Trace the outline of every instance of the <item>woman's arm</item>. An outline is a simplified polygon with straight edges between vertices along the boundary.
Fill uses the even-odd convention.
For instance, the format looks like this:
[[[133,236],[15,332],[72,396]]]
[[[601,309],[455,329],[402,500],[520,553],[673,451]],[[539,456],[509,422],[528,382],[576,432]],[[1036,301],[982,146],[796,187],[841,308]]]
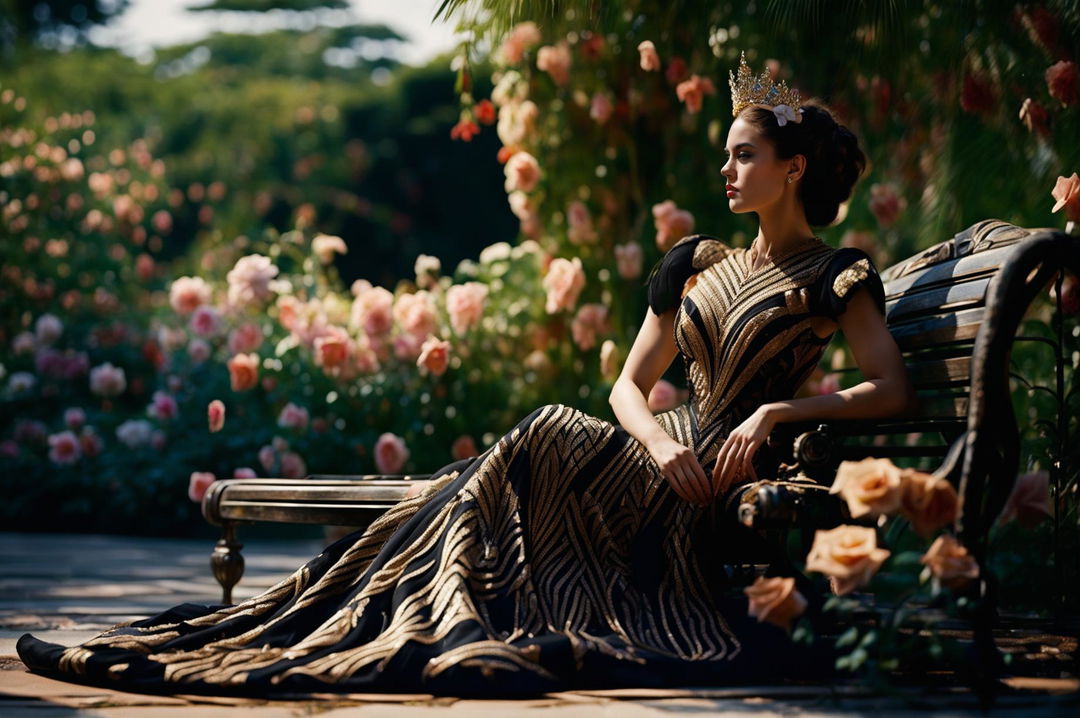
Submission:
[[[609,402],[622,427],[644,445],[676,492],[688,502],[704,505],[712,499],[712,491],[708,478],[692,450],[673,439],[662,429],[648,407],[647,396],[678,353],[673,334],[675,308],[658,315],[649,308],[620,374],[609,395]]]
[[[741,477],[756,478],[751,462],[754,455],[777,423],[816,419],[840,419],[883,418],[907,411],[914,403],[915,395],[899,350],[869,292],[860,288],[852,297],[845,312],[837,318],[841,330],[847,339],[865,381],[847,389],[825,395],[777,402],[763,405],[729,435],[718,455],[713,478],[719,494]]]

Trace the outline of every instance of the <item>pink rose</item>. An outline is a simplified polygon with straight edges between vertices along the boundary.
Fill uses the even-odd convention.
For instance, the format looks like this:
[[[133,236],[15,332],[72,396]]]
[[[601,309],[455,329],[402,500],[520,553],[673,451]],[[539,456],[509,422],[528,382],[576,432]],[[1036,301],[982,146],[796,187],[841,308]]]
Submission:
[[[639,60],[641,69],[648,72],[657,71],[661,68],[661,62],[653,42],[647,40],[640,43],[637,48],[640,56]]]
[[[438,320],[435,303],[431,294],[425,290],[420,290],[414,293],[402,294],[395,303],[393,309],[394,316],[398,323],[404,331],[422,338],[438,330]]]
[[[59,339],[63,331],[63,325],[60,319],[54,315],[50,314],[44,314],[38,318],[35,324],[35,335],[37,340],[40,345],[48,345],[52,344]]]
[[[315,338],[314,345],[315,364],[326,369],[331,369],[341,366],[348,360],[350,351],[350,341],[346,332],[338,327],[331,327],[325,335]]]
[[[806,559],[806,570],[819,572],[828,575],[833,592],[838,595],[844,595],[868,583],[889,555],[889,551],[877,547],[876,530],[868,527],[842,525],[830,530],[817,530],[812,547]]]
[[[93,457],[99,455],[103,448],[103,442],[92,426],[84,426],[79,436],[80,447],[83,455],[89,457]]]
[[[579,245],[593,242],[598,238],[593,225],[592,218],[586,205],[579,200],[572,201],[567,209],[568,231],[568,239],[572,244]]]
[[[451,325],[455,333],[460,335],[465,334],[468,329],[478,323],[481,319],[489,290],[486,284],[478,282],[467,282],[463,284],[451,286],[448,290],[446,296],[446,303]]]
[[[67,409],[64,413],[64,423],[70,430],[78,430],[86,423],[86,415],[84,410],[80,408],[74,407]]]
[[[239,467],[234,469],[233,476],[234,479],[248,479],[257,478],[257,474],[252,468],[246,467]]]
[[[394,337],[393,342],[393,348],[394,356],[399,359],[405,361],[414,361],[419,356],[424,339],[418,335],[409,333],[403,333]]]
[[[113,366],[111,363],[105,363],[92,369],[90,373],[90,389],[93,394],[104,397],[112,397],[121,394],[126,388],[126,380],[124,370]]]
[[[1037,527],[1043,520],[1053,517],[1053,510],[1049,492],[1049,475],[1046,470],[1023,473],[1017,477],[1010,495],[998,519],[1000,525],[1014,519],[1022,526],[1029,529]]]
[[[568,310],[574,307],[582,290],[586,284],[586,279],[580,258],[574,257],[571,261],[561,257],[553,259],[543,280],[543,286],[547,294],[545,308],[548,314],[553,314],[561,310]]]
[[[678,209],[673,200],[667,200],[651,207],[654,218],[654,224],[657,231],[656,242],[659,249],[664,253],[680,239],[684,236],[692,232],[694,225],[694,216],[687,211]]]
[[[273,471],[277,458],[276,450],[271,445],[265,445],[258,451],[258,460],[260,464],[267,473],[269,473]]]
[[[190,473],[188,495],[192,502],[200,503],[209,487],[216,479],[215,474],[208,472],[196,472]]]
[[[507,35],[502,44],[501,49],[502,59],[509,64],[517,64],[521,62],[525,51],[539,43],[542,38],[539,30],[534,22],[529,21],[515,25]]]
[[[379,370],[380,366],[380,361],[379,356],[365,336],[356,341],[353,347],[353,352],[354,366],[357,371],[363,374],[370,374]]]
[[[388,432],[378,436],[374,451],[375,462],[379,472],[385,474],[395,474],[400,472],[410,454],[402,438]]]
[[[163,235],[168,234],[171,230],[173,225],[172,216],[167,210],[161,209],[154,213],[151,219],[151,224],[156,232]]]
[[[170,286],[170,305],[178,314],[186,315],[191,313],[200,306],[207,304],[211,301],[212,293],[211,287],[200,277],[185,277],[177,278]]]
[[[571,329],[573,340],[582,351],[587,351],[596,345],[597,333],[606,333],[610,331],[607,320],[608,316],[608,308],[602,304],[591,303],[582,305],[577,312],[571,324]]]
[[[203,337],[211,337],[216,335],[219,331],[221,322],[219,313],[213,307],[204,305],[194,310],[191,317],[190,326],[192,331],[196,334]]]
[[[695,114],[702,110],[703,99],[706,94],[715,94],[715,88],[711,80],[694,74],[688,79],[678,84],[676,88],[676,93],[679,100],[685,102],[688,112]]]
[[[541,47],[537,54],[537,68],[549,74],[556,85],[565,85],[569,80],[569,69],[572,63],[572,57],[568,46],[564,41],[557,45]]]
[[[869,207],[877,220],[880,227],[885,229],[894,225],[906,207],[906,201],[893,185],[877,183],[870,187]]]
[[[748,616],[756,617],[759,622],[767,622],[789,631],[795,619],[804,613],[808,604],[806,600],[795,588],[795,580],[791,577],[769,577],[759,576],[752,585],[743,589],[748,599]]]
[[[514,154],[507,162],[504,168],[505,181],[504,188],[508,194],[516,190],[531,192],[539,182],[541,172],[539,164],[535,157],[527,152],[519,151]]]
[[[823,376],[817,385],[816,392],[819,395],[824,395],[836,393],[840,390],[839,374],[835,373],[830,373]]]
[[[663,379],[659,379],[654,385],[650,391],[647,401],[649,410],[655,413],[667,411],[675,408],[679,402],[679,393],[677,388],[673,384]]]
[[[289,401],[279,414],[277,422],[279,427],[300,431],[304,431],[308,426],[309,422],[309,413],[306,408],[298,406]]]
[[[174,419],[178,413],[178,406],[176,400],[171,396],[162,391],[155,391],[152,397],[152,402],[147,408],[148,415],[161,421],[168,421]]]
[[[251,389],[256,385],[258,378],[258,356],[253,353],[235,355],[228,360],[227,365],[230,375],[231,387],[233,391],[245,391]]]
[[[1080,99],[1080,84],[1078,84],[1078,68],[1075,62],[1062,60],[1051,66],[1046,70],[1045,77],[1050,95],[1061,102],[1063,107],[1074,104]]]
[[[188,354],[192,361],[197,364],[204,362],[211,356],[211,347],[205,340],[197,338],[191,341],[188,346]]]
[[[50,448],[49,457],[52,462],[59,465],[68,465],[76,463],[81,455],[79,439],[69,430],[48,436],[48,444]]]
[[[454,460],[460,460],[477,456],[479,452],[474,439],[469,435],[462,435],[455,440],[451,448],[451,455]]]
[[[259,325],[254,323],[249,322],[241,325],[230,332],[228,339],[228,347],[231,354],[256,352],[261,346],[263,341],[263,334]]]
[[[1058,176],[1051,196],[1057,201],[1050,212],[1055,213],[1064,208],[1067,219],[1071,221],[1080,221],[1080,177],[1075,171],[1069,178]]]
[[[394,298],[392,293],[384,288],[367,286],[357,293],[352,305],[351,314],[351,321],[353,325],[361,328],[369,335],[373,337],[381,336],[389,332],[393,325],[393,312]]]
[[[271,281],[279,272],[278,267],[274,265],[268,257],[256,254],[252,254],[239,259],[232,269],[227,273],[228,289],[228,301],[231,306],[245,306],[258,303],[269,299],[274,295],[269,286]]]
[[[312,241],[312,250],[322,265],[328,265],[333,262],[334,254],[347,254],[348,250],[345,242],[341,237],[322,234],[317,234]]]
[[[207,411],[209,432],[213,433],[221,431],[224,425],[225,417],[225,405],[221,400],[216,399],[209,402]]]
[[[417,360],[418,367],[437,376],[441,376],[447,370],[451,346],[448,341],[441,340],[434,336],[430,336],[422,345],[420,354]]]
[[[937,538],[920,561],[929,568],[931,574],[936,581],[952,589],[961,589],[979,576],[979,566],[963,545],[954,537],[946,533]]]
[[[619,276],[625,279],[634,279],[640,276],[642,272],[643,256],[643,252],[641,246],[633,241],[625,244],[616,245],[614,249],[617,269]]]
[[[299,454],[292,452],[285,452],[280,456],[281,466],[280,472],[283,478],[297,479],[302,478],[307,474],[306,464]]]
[[[601,125],[605,125],[610,118],[614,110],[614,104],[609,94],[605,92],[597,92],[592,96],[590,106],[590,117]]]

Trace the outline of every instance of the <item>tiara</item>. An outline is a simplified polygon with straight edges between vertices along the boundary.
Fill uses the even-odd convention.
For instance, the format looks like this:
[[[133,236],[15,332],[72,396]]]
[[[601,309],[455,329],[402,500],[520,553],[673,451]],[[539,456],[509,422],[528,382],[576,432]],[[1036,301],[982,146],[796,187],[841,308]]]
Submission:
[[[745,59],[745,52],[742,52],[737,77],[729,70],[729,81],[732,99],[732,115],[737,116],[741,110],[748,106],[760,106],[773,111],[781,127],[788,121],[801,122],[802,116],[801,102],[798,90],[790,90],[784,81],[775,84],[768,71],[764,70],[759,76],[754,77]]]

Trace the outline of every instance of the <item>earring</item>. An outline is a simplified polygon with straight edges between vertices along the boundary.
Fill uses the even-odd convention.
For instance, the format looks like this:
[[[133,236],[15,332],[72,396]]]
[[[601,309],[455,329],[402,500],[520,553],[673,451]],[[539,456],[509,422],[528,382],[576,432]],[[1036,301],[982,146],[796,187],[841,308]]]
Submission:
[[[789,183],[789,185],[792,181],[792,178],[789,176],[787,179],[787,183]]]

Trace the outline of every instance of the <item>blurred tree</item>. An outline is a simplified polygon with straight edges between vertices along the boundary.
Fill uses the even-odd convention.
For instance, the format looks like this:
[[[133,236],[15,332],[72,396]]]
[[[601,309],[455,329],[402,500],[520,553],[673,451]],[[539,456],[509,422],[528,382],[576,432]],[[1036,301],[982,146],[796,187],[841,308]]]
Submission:
[[[131,0],[0,0],[0,59],[9,62],[14,60],[19,47],[36,43],[43,47],[54,49],[82,44],[86,41],[86,32],[92,27],[106,22],[126,9]]]

